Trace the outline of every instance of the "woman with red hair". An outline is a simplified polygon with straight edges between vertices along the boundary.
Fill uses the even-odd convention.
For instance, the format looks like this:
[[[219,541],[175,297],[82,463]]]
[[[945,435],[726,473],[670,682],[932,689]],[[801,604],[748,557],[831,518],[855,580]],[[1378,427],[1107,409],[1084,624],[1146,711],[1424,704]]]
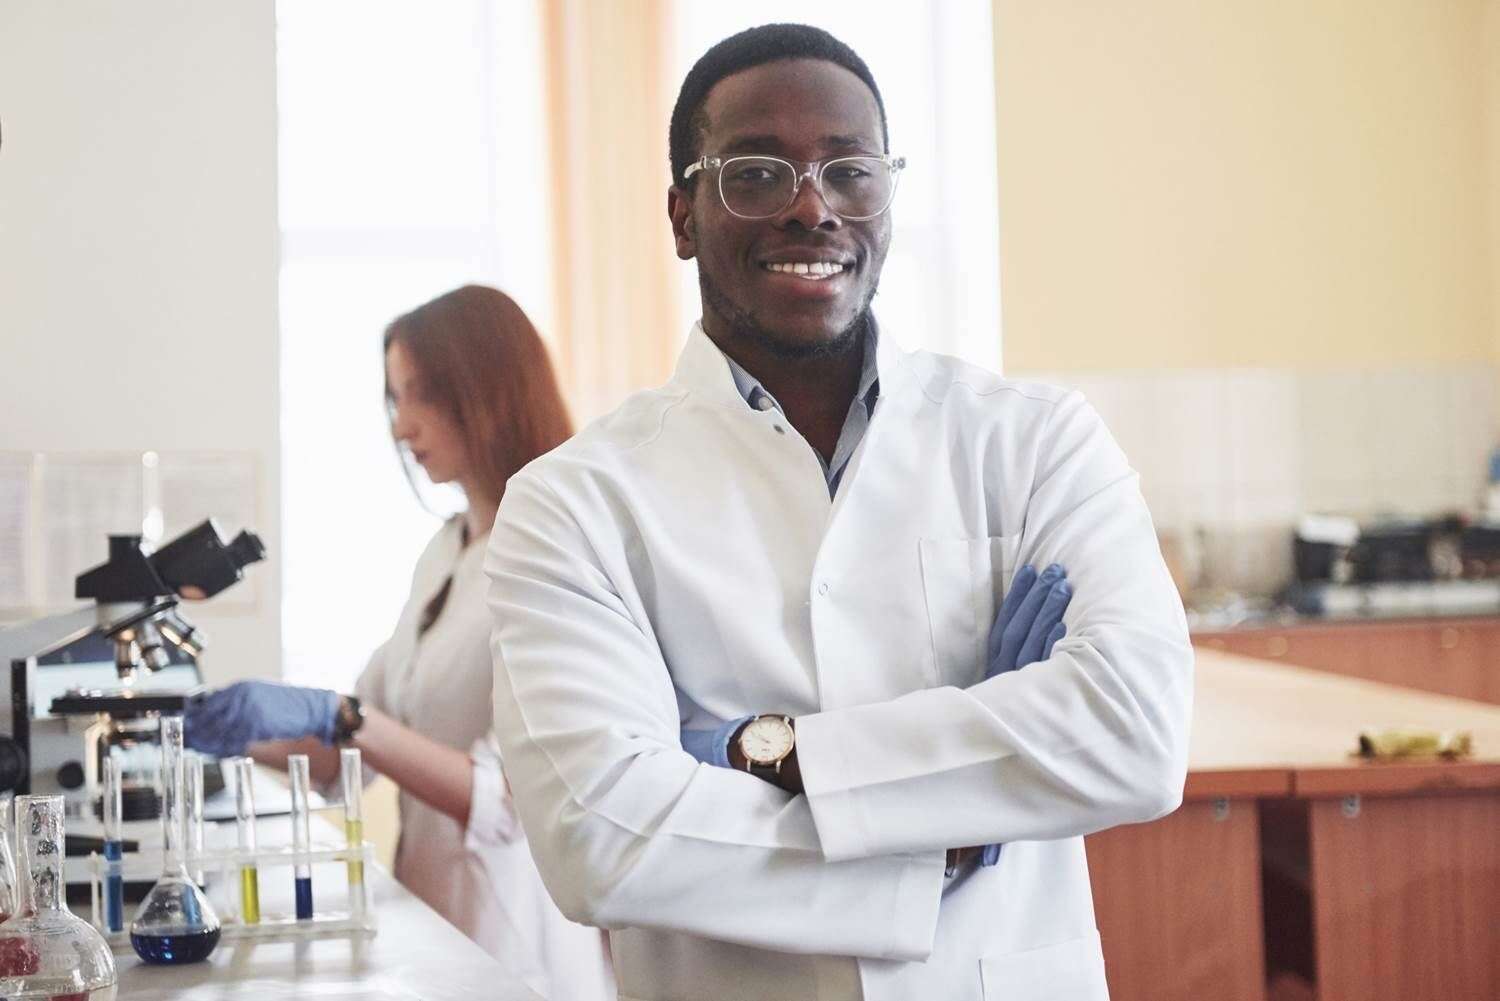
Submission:
[[[191,747],[222,757],[250,753],[262,762],[283,765],[287,753],[309,753],[315,777],[336,782],[338,746],[358,747],[369,770],[386,775],[400,788],[401,836],[395,862],[395,876],[545,998],[594,1000],[615,997],[603,933],[564,919],[540,881],[513,806],[492,731],[490,622],[481,560],[508,477],[570,436],[570,422],[544,346],[523,310],[499,290],[470,285],[441,296],[394,320],[385,332],[385,392],[392,432],[409,479],[414,461],[433,483],[453,483],[463,492],[468,509],[444,523],[417,562],[410,597],[390,638],[375,652],[351,695],[254,680],[231,685],[190,704],[186,714],[187,741]]]

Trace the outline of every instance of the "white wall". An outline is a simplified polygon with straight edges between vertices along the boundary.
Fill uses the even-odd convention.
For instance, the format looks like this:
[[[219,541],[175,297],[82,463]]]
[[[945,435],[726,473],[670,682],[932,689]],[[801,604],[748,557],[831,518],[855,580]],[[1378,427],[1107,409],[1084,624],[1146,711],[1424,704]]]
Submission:
[[[227,451],[253,455],[259,469],[254,527],[266,542],[272,558],[255,568],[254,604],[240,608],[200,606],[191,615],[211,636],[205,664],[211,680],[280,673],[278,400],[275,17],[273,4],[138,0],[128,3],[3,0],[0,17],[0,451]]]

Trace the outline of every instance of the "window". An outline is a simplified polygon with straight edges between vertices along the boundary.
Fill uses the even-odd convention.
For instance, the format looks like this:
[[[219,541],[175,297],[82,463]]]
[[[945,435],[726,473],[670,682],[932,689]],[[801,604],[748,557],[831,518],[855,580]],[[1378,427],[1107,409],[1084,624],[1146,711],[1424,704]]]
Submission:
[[[382,332],[395,316],[466,281],[492,284],[512,294],[545,332],[552,307],[545,205],[532,194],[545,184],[545,156],[516,156],[516,150],[545,151],[538,14],[531,0],[469,0],[421,5],[328,0],[316,4],[283,2],[277,6],[280,169],[283,510],[283,609],[285,676],[291,682],[347,689],[395,624],[418,554],[440,522],[417,503],[405,482],[390,438],[383,399]],[[457,509],[456,499],[426,487],[438,511]]]

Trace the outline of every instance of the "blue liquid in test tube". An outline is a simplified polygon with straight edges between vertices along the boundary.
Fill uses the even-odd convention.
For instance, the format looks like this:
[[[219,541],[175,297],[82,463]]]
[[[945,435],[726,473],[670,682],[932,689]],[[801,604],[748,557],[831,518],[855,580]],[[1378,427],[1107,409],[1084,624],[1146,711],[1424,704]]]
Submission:
[[[309,760],[306,755],[295,754],[287,756],[291,790],[293,841],[295,851],[306,853],[310,847],[310,818],[309,795],[310,779]],[[309,920],[313,918],[313,900],[310,864],[304,861],[294,864],[296,920]]]
[[[108,932],[119,932],[124,930],[124,890],[121,870],[122,850],[122,782],[120,761],[112,756],[106,756],[103,764],[102,817],[104,828],[103,857],[109,864],[105,881],[105,921]]]

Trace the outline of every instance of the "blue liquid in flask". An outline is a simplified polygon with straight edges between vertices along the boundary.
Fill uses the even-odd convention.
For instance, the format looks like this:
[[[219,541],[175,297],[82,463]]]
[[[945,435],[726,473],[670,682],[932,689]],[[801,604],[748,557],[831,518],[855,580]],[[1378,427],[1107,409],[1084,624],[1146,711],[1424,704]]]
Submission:
[[[206,931],[196,930],[173,934],[144,934],[132,932],[130,938],[134,950],[146,963],[163,964],[182,964],[198,962],[205,959],[214,951],[221,937],[221,929],[216,927]]]

